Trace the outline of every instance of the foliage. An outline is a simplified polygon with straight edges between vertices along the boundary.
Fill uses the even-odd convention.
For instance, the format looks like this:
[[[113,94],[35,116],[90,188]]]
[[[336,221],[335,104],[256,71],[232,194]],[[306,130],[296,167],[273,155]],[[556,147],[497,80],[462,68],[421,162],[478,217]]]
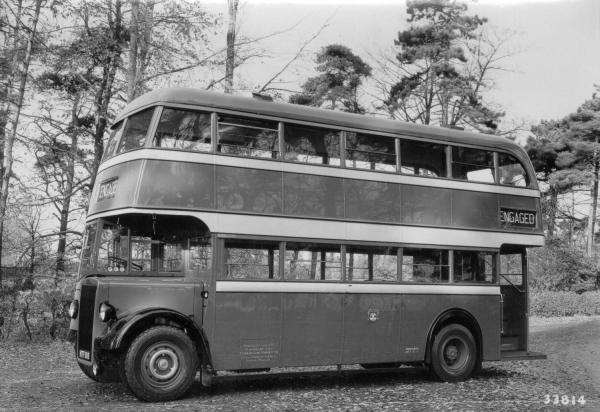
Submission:
[[[577,315],[592,316],[600,315],[600,292],[589,292],[581,294],[577,294],[569,292],[536,291],[530,295],[530,315],[542,317],[568,317]]]
[[[65,275],[61,278],[48,275],[54,271],[49,271],[45,273],[19,277],[6,281],[3,289],[0,289],[0,341],[36,341],[41,342],[66,338],[69,328],[70,319],[67,312],[68,306],[71,299],[75,280],[74,276]]]
[[[531,289],[543,291],[557,291],[582,293],[588,291],[598,290],[600,286],[600,263],[594,258],[588,257],[582,249],[560,246],[550,246],[543,248],[531,250],[529,258],[530,281]]]
[[[290,103],[333,109],[338,109],[348,112],[364,114],[366,109],[359,103],[358,90],[364,79],[371,75],[371,67],[344,45],[333,44],[322,48],[315,60],[317,64],[316,71],[323,73],[318,76],[309,78],[302,86],[302,93],[290,95]]]
[[[484,103],[481,93],[491,85],[486,76],[488,72],[498,68],[493,64],[506,56],[497,55],[504,39],[495,39],[480,28],[488,19],[467,15],[468,5],[454,0],[414,1],[408,0],[407,5],[409,28],[399,32],[394,44],[400,49],[391,65],[397,69],[397,79],[386,87],[387,98],[383,100],[383,106],[393,118],[427,124],[467,125],[481,131],[494,132],[503,113]]]

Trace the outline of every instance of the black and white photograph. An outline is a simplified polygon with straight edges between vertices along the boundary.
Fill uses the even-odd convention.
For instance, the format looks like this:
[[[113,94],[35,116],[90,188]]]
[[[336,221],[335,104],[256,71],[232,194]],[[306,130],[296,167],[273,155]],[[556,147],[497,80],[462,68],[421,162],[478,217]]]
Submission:
[[[0,411],[40,411],[375,412],[384,411],[600,411],[600,0],[0,0]]]

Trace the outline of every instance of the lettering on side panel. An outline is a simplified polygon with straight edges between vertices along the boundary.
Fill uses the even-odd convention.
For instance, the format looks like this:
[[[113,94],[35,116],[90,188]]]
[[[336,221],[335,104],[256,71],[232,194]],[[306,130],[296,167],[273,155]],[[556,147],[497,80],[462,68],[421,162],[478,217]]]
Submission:
[[[535,228],[537,219],[537,212],[531,211],[527,211],[504,208],[500,208],[500,222],[501,226],[506,227],[516,227]]]
[[[279,352],[279,339],[262,339],[258,340],[241,340],[240,355],[240,368],[257,368],[278,367]]]

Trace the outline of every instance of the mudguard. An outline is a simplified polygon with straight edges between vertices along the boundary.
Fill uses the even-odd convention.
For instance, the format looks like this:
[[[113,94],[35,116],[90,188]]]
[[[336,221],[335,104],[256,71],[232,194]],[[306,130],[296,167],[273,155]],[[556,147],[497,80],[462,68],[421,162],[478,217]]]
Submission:
[[[163,308],[147,308],[128,315],[112,323],[104,334],[97,338],[97,345],[103,349],[109,351],[117,350],[122,347],[123,343],[129,332],[133,332],[136,328],[151,318],[162,318],[174,323],[181,328],[186,328],[195,342],[200,343],[203,356],[203,363],[212,366],[212,363],[207,339],[204,331],[197,326],[192,319],[187,316],[175,311]]]

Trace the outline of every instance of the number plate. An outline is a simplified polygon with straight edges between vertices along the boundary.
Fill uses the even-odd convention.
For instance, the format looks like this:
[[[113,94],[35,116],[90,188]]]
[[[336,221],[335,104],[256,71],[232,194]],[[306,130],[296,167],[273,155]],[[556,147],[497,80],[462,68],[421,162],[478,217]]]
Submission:
[[[117,190],[117,186],[118,178],[100,183],[100,185],[98,193],[97,202],[99,202],[110,199],[115,197]]]
[[[83,350],[79,350],[79,355],[78,353],[79,358],[89,361],[91,360],[90,352],[88,351]]]

